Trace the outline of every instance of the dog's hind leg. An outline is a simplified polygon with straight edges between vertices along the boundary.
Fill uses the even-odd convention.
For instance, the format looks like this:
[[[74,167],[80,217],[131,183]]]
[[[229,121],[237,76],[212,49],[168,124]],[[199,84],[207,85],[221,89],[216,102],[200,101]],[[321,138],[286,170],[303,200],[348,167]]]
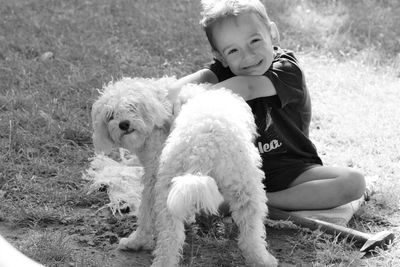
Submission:
[[[277,266],[277,260],[267,251],[266,235],[264,223],[264,219],[267,211],[265,193],[261,185],[257,186],[248,186],[252,183],[259,183],[259,181],[250,179],[246,184],[247,186],[235,192],[230,192],[229,200],[232,213],[232,217],[239,229],[238,245],[242,252],[249,266],[268,267]],[[250,191],[249,188],[253,188]]]
[[[181,255],[185,237],[183,220],[179,219],[171,214],[167,207],[167,200],[169,192],[168,188],[165,187],[161,190],[157,190],[156,201],[156,205],[155,205],[157,217],[156,218],[156,228],[158,233],[156,247],[153,253],[155,257],[151,266],[152,267],[173,267],[178,266]]]
[[[210,214],[216,214],[219,205],[223,200],[216,183],[214,179],[208,176],[199,173],[196,175],[188,174],[174,177],[171,182],[164,185],[163,190],[158,190],[161,186],[163,178],[160,174],[160,184],[157,188],[157,200],[156,205],[158,214],[156,224],[158,232],[157,243],[156,249],[154,253],[156,257],[152,266],[176,266],[180,258],[185,237],[184,232],[184,226],[183,222],[186,221],[196,213],[203,211]],[[169,181],[168,177],[165,181]]]
[[[141,204],[139,208],[138,221],[138,228],[127,237],[120,240],[118,248],[124,250],[153,250],[155,245],[155,238],[154,227],[155,219],[154,206],[155,198],[154,187],[155,179],[145,179],[144,190],[143,188]]]

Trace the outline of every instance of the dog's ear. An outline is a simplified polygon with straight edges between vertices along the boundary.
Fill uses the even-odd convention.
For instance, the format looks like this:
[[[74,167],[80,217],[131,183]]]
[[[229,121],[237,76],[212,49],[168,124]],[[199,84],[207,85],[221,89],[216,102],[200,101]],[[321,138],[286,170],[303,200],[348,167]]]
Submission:
[[[106,126],[105,122],[94,123],[94,130],[92,138],[93,139],[93,143],[95,150],[96,153],[103,153],[107,154],[111,152],[114,146],[112,141],[109,136]]]
[[[96,153],[109,153],[113,149],[114,145],[110,136],[108,132],[105,114],[106,111],[101,109],[99,103],[95,102],[92,108],[92,119],[93,129],[94,129],[92,137],[93,143],[95,150]]]

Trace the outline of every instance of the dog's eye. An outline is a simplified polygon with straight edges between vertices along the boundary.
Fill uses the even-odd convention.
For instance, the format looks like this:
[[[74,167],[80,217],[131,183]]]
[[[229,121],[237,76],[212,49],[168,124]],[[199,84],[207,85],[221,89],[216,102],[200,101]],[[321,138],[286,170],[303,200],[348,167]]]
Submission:
[[[129,111],[134,113],[137,112],[137,106],[132,104],[129,104],[127,107]]]
[[[110,121],[114,119],[114,115],[113,112],[109,112],[110,113],[107,113],[106,117],[108,122],[109,121]]]

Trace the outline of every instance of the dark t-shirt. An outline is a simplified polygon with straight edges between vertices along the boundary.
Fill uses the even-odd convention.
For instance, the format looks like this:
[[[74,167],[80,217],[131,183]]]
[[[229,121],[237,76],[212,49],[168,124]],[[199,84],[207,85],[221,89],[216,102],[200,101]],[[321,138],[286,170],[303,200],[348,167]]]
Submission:
[[[316,164],[322,165],[322,162],[318,155],[315,147],[309,138],[309,128],[311,117],[311,105],[310,96],[306,86],[303,72],[292,52],[274,47],[275,56],[271,66],[264,75],[270,79],[276,89],[277,95],[273,96],[256,98],[247,101],[253,112],[259,135],[255,142],[263,161],[263,169],[266,175],[265,183],[267,191],[278,191],[287,188],[292,181],[303,172]],[[235,76],[229,69],[224,67],[219,61],[215,60],[209,67],[216,75],[220,82]]]

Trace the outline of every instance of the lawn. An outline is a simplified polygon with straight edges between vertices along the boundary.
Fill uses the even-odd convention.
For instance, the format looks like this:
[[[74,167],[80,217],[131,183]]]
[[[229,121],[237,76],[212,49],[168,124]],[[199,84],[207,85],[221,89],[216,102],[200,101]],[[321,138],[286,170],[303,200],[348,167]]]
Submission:
[[[47,266],[149,266],[151,258],[150,252],[124,253],[115,250],[119,238],[127,235],[136,227],[134,218],[113,215],[106,209],[95,212],[108,202],[107,193],[99,191],[88,195],[88,182],[81,177],[94,154],[91,137],[92,131],[90,116],[91,106],[103,85],[124,76],[159,77],[166,75],[182,76],[203,67],[211,60],[211,54],[205,36],[199,26],[198,1],[182,0],[164,0],[162,5],[156,0],[0,0],[0,234],[26,254]],[[400,231],[400,133],[398,127],[400,123],[400,39],[399,2],[395,1],[360,0],[356,1],[275,1],[264,1],[281,33],[281,46],[294,50],[303,66],[313,103],[313,116],[310,135],[326,165],[350,166],[375,179],[377,191],[369,202],[351,219],[350,226],[361,231],[374,233],[384,230],[392,230],[398,238]],[[400,266],[400,245],[397,240],[386,250],[376,250],[372,256],[362,255],[352,243],[317,232],[295,228],[282,229],[269,227],[267,237],[272,252],[284,266]],[[235,242],[236,228],[215,218],[202,225],[194,225],[187,237],[182,266],[243,266],[243,260]]]

